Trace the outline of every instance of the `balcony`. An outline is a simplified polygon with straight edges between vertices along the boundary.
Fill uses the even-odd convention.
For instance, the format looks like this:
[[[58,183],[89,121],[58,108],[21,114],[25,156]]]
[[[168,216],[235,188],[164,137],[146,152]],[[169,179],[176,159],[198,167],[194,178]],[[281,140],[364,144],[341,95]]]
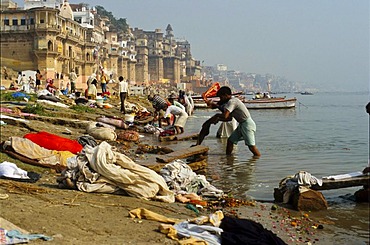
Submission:
[[[7,32],[24,32],[31,31],[35,30],[35,26],[33,25],[18,25],[14,26],[6,25],[1,25],[1,27],[0,28],[2,33]]]
[[[45,23],[35,24],[35,29],[37,29],[39,31],[58,32],[61,32],[61,26],[56,24],[49,24]]]

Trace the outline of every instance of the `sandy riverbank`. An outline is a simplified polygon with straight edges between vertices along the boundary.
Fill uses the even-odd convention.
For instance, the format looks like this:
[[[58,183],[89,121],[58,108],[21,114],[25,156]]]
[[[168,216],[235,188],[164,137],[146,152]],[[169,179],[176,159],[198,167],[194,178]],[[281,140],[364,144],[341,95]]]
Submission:
[[[106,194],[86,193],[74,190],[58,189],[56,181],[57,174],[53,170],[32,166],[10,157],[4,153],[0,153],[0,162],[7,161],[14,162],[19,167],[27,171],[33,171],[41,174],[42,178],[34,184],[21,184],[17,182],[6,180],[0,180],[0,194],[6,194],[6,198],[0,200],[1,216],[19,227],[32,233],[40,233],[54,238],[49,244],[178,244],[157,231],[159,222],[155,221],[133,219],[128,216],[129,211],[138,208],[145,208],[171,218],[188,219],[197,217],[194,211],[187,209],[183,203],[166,203],[142,200],[135,198],[124,196]],[[330,244],[333,239],[330,230],[336,228],[324,220],[312,220],[309,214],[292,211],[269,203],[256,203],[252,206],[229,207],[225,208],[219,207],[201,210],[202,215],[210,214],[217,208],[222,209],[225,214],[256,220],[266,228],[273,231],[288,244],[305,244],[309,242],[317,244]],[[51,115],[30,119],[29,128],[20,123],[10,123],[1,127],[0,140],[4,141],[11,136],[21,136],[32,131],[47,131],[67,138],[74,139],[85,133],[85,129],[66,125],[58,125],[55,120],[65,118],[76,118],[76,113],[81,120],[94,120],[99,116],[104,115],[108,116],[119,115],[117,98],[110,101],[114,107],[110,109],[102,109],[96,108],[91,112],[77,112],[70,109],[64,109],[49,107],[47,111]],[[136,158],[135,150],[138,143],[126,142],[118,149],[123,153],[127,154],[132,160]],[[152,137],[141,134],[145,136],[140,139],[140,143],[156,144]],[[150,105],[147,101],[131,97],[128,101],[133,103],[138,101],[151,110]],[[23,109],[23,106],[2,103],[2,107]],[[46,243],[45,241],[38,240],[31,243],[36,244]],[[319,224],[323,225],[325,229],[316,229]],[[186,148],[189,142],[183,142]],[[65,133],[68,128],[68,134]]]

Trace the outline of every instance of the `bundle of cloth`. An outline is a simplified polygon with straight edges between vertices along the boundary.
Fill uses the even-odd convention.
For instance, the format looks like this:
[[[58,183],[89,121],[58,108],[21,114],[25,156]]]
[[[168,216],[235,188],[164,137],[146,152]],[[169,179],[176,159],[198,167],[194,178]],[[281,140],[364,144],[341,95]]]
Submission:
[[[162,177],[152,170],[141,165],[137,164],[125,155],[121,153],[113,151],[111,145],[104,141],[95,147],[86,145],[80,154],[74,160],[67,163],[67,169],[62,172],[62,176],[57,180],[60,184],[67,183],[73,183],[73,187],[85,192],[93,192],[108,193],[123,194],[143,199],[148,199],[157,200],[170,203],[175,201],[174,193],[170,191],[166,183]],[[69,185],[66,187],[72,187]]]

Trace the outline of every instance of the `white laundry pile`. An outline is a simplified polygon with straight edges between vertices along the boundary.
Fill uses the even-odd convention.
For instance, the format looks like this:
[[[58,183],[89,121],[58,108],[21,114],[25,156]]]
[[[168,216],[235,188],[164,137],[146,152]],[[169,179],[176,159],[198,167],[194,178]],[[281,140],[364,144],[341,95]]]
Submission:
[[[322,186],[322,179],[319,179],[309,173],[305,171],[301,171],[297,173],[294,176],[285,178],[281,181],[279,185],[279,189],[283,194],[283,203],[288,203],[291,196],[293,192],[297,187],[300,193],[302,193],[309,190],[312,185],[316,185]]]
[[[76,184],[77,188],[82,191],[89,192],[94,192],[113,193],[120,189],[126,192],[128,195],[144,199],[153,199],[171,203],[175,201],[174,193],[170,190],[162,177],[152,170],[148,168],[135,163],[127,156],[118,152],[113,151],[111,146],[106,142],[102,142],[99,146],[93,147],[86,145],[81,153],[77,157],[75,162],[69,161],[67,165],[69,169],[62,173],[62,176],[72,179]]]
[[[206,179],[204,175],[198,175],[192,171],[192,169],[184,162],[180,160],[176,160],[166,165],[159,171],[161,175],[165,180],[170,189],[176,193],[180,193],[184,191],[187,193],[195,193],[202,196],[215,197],[220,197],[224,195],[223,191],[218,189],[209,183]]]

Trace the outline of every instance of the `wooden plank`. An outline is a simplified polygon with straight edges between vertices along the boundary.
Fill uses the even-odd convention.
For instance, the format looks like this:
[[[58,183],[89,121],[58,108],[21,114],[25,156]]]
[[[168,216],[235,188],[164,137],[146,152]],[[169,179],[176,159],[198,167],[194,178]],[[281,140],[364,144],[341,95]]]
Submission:
[[[182,133],[184,134],[176,135],[176,140],[180,141],[181,140],[196,139],[197,139],[197,138],[199,135],[199,133]]]
[[[370,175],[364,175],[362,176],[354,177],[336,180],[327,179],[323,179],[323,181],[322,186],[316,185],[311,186],[310,188],[314,190],[325,190],[336,189],[352,187],[359,186],[367,185],[370,186]]]
[[[193,139],[197,139],[199,133],[183,133],[183,134],[167,136],[159,136],[158,138],[160,142],[167,141],[177,141]]]
[[[175,160],[180,159],[187,158],[187,157],[199,154],[204,154],[208,152],[209,148],[204,146],[199,145],[197,146],[191,147],[181,150],[170,153],[165,155],[159,156],[156,158],[157,162],[164,163],[168,163]]]
[[[176,136],[177,135],[171,135],[169,136],[159,136],[158,138],[160,142],[169,141],[171,141],[175,140]]]

